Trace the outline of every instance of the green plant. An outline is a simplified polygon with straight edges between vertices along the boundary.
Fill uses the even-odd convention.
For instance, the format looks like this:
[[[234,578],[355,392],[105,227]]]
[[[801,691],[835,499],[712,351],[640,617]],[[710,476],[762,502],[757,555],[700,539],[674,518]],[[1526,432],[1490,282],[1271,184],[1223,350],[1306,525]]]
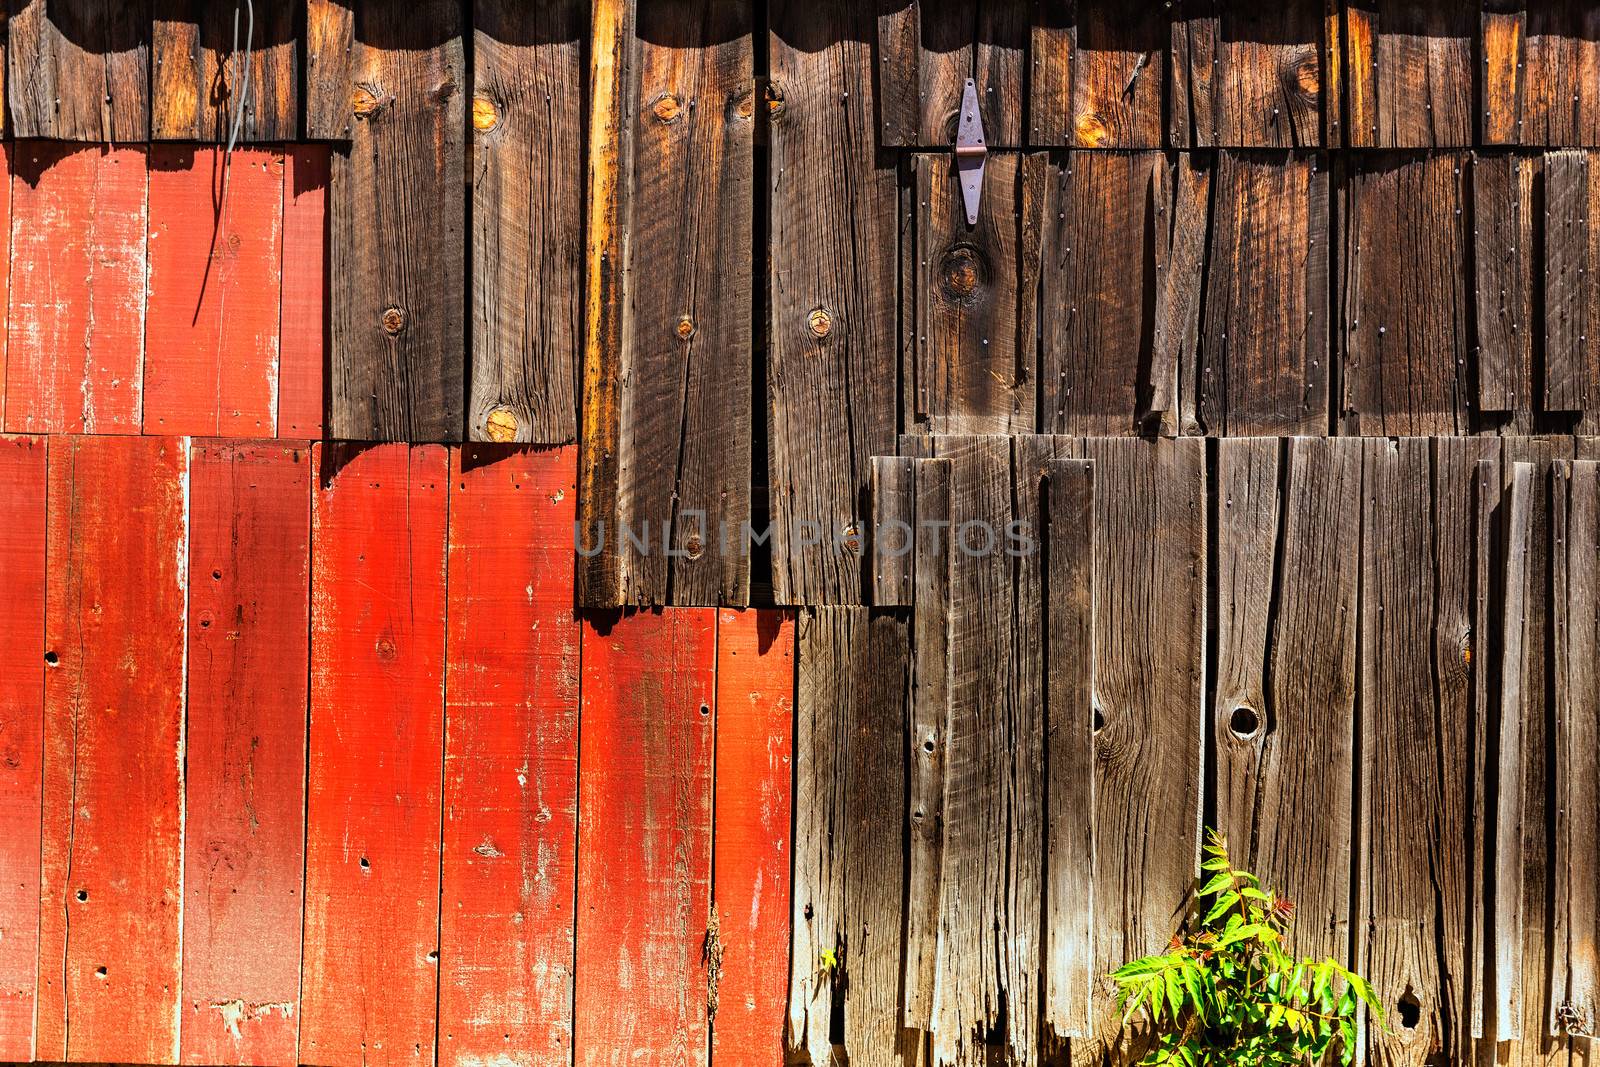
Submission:
[[[1343,1064],[1351,1064],[1357,1047],[1356,1021],[1364,1004],[1382,1026],[1382,1010],[1366,981],[1333,959],[1294,958],[1285,945],[1293,923],[1293,904],[1262,888],[1256,876],[1232,865],[1223,836],[1213,831],[1206,846],[1195,912],[1165,954],[1148,956],[1127,963],[1111,974],[1126,1024],[1142,1011],[1149,1023],[1152,1042],[1143,1064],[1181,1064],[1190,1067],[1268,1067],[1317,1064],[1336,1045]]]

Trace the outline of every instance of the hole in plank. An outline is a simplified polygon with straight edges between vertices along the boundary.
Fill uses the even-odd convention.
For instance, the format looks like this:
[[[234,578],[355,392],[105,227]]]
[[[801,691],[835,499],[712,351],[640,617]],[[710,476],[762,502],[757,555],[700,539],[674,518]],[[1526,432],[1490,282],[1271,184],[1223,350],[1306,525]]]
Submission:
[[[1093,707],[1092,720],[1092,729],[1094,733],[1099,733],[1105,728],[1105,717],[1103,711],[1099,706]]]
[[[360,866],[364,871],[370,869],[370,863],[367,857],[363,856],[359,860]]]
[[[1234,709],[1230,716],[1229,727],[1234,736],[1242,740],[1249,740],[1257,734],[1261,725],[1260,715],[1255,709],[1247,705],[1240,705]]]
[[[1414,1029],[1419,1025],[1421,1012],[1421,1005],[1419,1000],[1409,987],[1399,1000],[1397,1008],[1401,1024],[1405,1029]]]
[[[76,893],[76,899],[81,902],[86,902],[88,898],[88,891],[85,889],[79,889]]]
[[[44,659],[47,665],[54,666],[58,664],[59,660],[58,654],[52,650],[44,653]]]

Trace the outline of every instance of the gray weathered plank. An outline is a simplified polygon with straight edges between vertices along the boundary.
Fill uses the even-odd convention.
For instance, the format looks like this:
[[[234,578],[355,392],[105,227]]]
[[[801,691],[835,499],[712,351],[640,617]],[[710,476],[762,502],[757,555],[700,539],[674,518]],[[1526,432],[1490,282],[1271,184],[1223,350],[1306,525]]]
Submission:
[[[14,0],[9,11],[7,48],[10,131],[14,137],[100,142],[140,142],[150,134],[150,44],[152,28],[150,0]]]
[[[1478,344],[1478,409],[1487,412],[1527,413],[1532,405],[1534,323],[1533,308],[1535,229],[1534,185],[1540,160],[1532,156],[1478,153],[1472,158],[1472,189],[1474,216],[1475,310]]]
[[[1543,270],[1544,309],[1543,406],[1545,411],[1584,412],[1600,381],[1600,289],[1591,279],[1600,278],[1600,166],[1591,166],[1595,153],[1578,150],[1560,150],[1544,155]]]
[[[871,573],[872,605],[880,607],[904,607],[914,604],[915,560],[915,533],[917,522],[916,460],[891,456],[876,456],[871,459],[872,556]]]

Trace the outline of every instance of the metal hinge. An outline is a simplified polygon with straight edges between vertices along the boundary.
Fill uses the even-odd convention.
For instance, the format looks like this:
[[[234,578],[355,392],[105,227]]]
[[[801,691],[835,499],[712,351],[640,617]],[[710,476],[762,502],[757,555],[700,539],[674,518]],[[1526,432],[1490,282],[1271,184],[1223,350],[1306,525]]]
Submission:
[[[979,108],[975,81],[969,77],[965,83],[961,113],[954,150],[956,169],[960,179],[968,226],[975,226],[978,220],[987,150]]]

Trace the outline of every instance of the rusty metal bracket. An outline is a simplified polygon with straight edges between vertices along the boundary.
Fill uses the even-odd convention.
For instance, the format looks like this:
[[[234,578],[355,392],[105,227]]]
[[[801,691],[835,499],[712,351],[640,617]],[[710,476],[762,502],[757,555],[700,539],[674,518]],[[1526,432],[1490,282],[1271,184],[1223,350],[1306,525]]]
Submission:
[[[984,136],[974,79],[968,78],[965,83],[961,112],[954,151],[956,169],[959,176],[968,225],[975,226],[978,219],[982,190],[984,169],[988,151]]]

